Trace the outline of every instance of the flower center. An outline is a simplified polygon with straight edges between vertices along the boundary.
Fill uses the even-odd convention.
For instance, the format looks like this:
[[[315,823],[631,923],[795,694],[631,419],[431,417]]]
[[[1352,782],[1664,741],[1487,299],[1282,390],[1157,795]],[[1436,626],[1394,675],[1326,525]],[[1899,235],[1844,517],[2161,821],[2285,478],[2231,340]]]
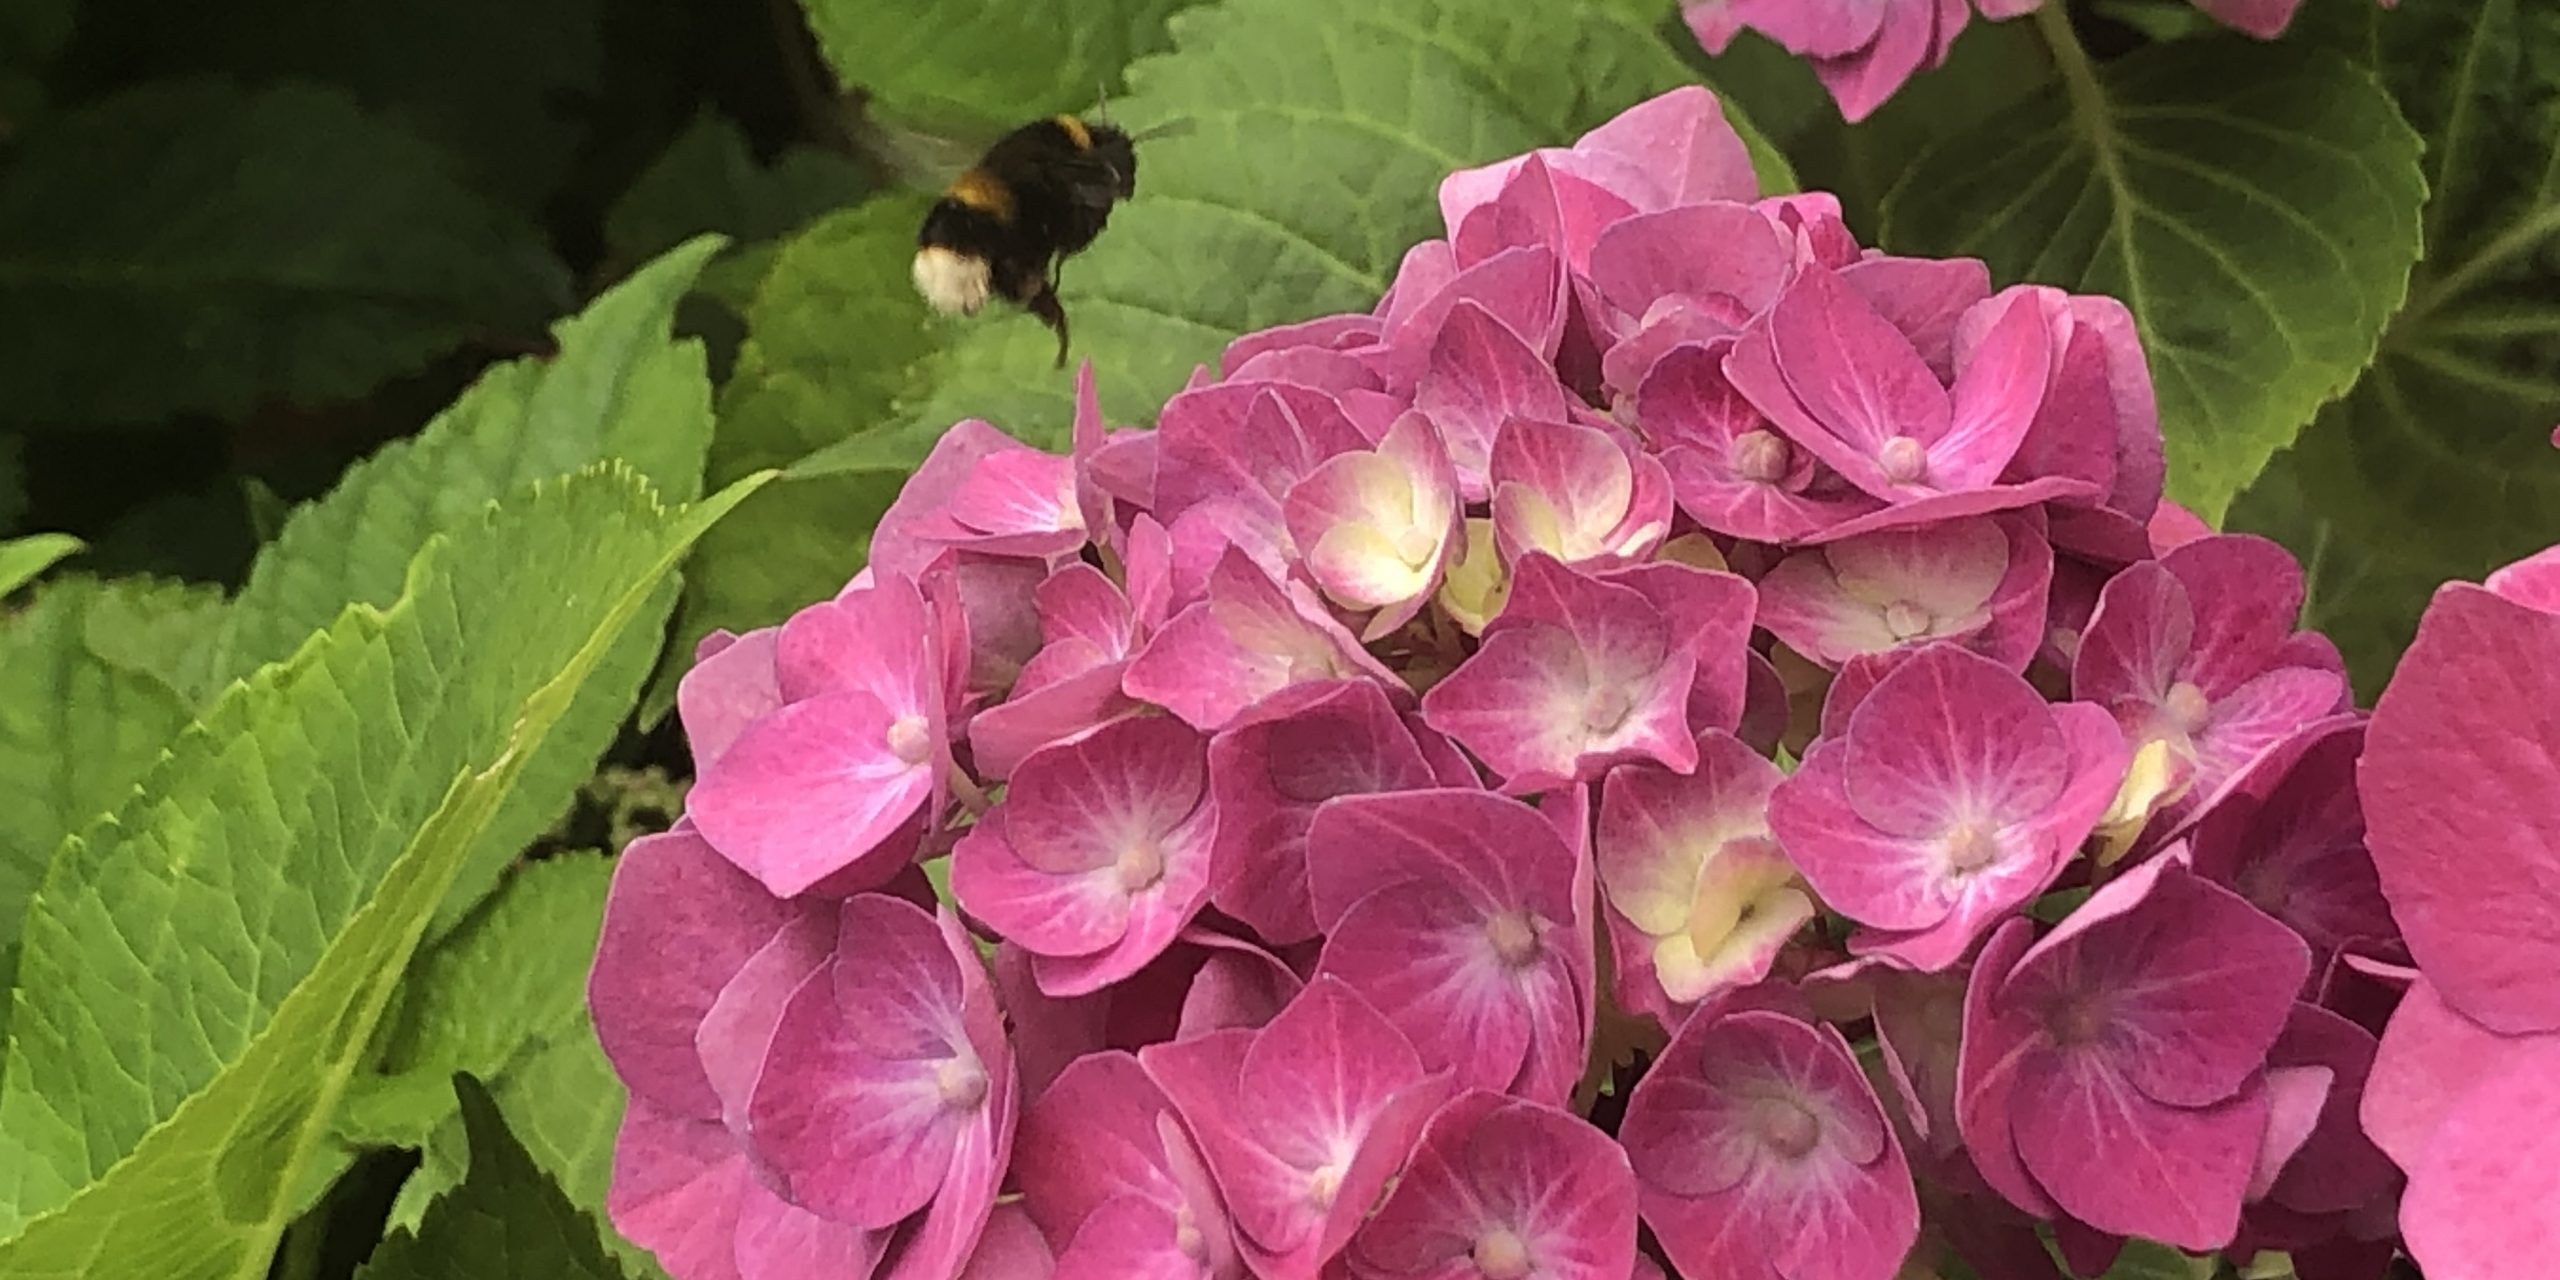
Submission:
[[[1533,922],[1524,911],[1511,911],[1494,916],[1485,924],[1485,934],[1494,954],[1508,967],[1515,970],[1525,968],[1537,958],[1540,948],[1538,933]]]
[[[901,762],[911,766],[923,763],[930,754],[931,746],[929,726],[925,718],[919,715],[907,715],[897,718],[889,727],[886,734],[886,744],[893,755]]]
[[[1196,1262],[1206,1262],[1208,1254],[1206,1237],[1198,1225],[1187,1202],[1177,1212],[1175,1244],[1179,1251]]]
[[[1345,1170],[1342,1164],[1329,1164],[1314,1171],[1309,1177],[1307,1187],[1308,1202],[1320,1210],[1329,1210],[1340,1189]]]
[[[982,1066],[966,1054],[942,1062],[936,1067],[935,1082],[938,1093],[947,1109],[958,1111],[976,1110],[985,1099],[989,1086],[989,1080]]]
[[[1946,867],[1951,874],[1962,876],[1979,872],[1998,860],[2001,850],[1996,832],[1986,824],[1978,822],[1963,822],[1946,834],[1943,850]]]
[[[1928,461],[1925,446],[1915,438],[1905,435],[1889,438],[1878,451],[1878,462],[1888,480],[1897,484],[1916,484],[1927,476]]]
[[[1419,570],[1427,566],[1438,546],[1438,540],[1431,531],[1416,525],[1407,525],[1392,535],[1392,541],[1397,558],[1408,568]]]
[[[1904,601],[1895,601],[1884,608],[1883,621],[1888,631],[1899,641],[1912,639],[1927,634],[1935,621],[1934,617],[1920,606]]]
[[[1604,735],[1614,732],[1624,723],[1633,708],[1634,696],[1632,691],[1619,684],[1603,684],[1590,689],[1584,717],[1584,728],[1593,735]]]
[[[1780,1157],[1791,1161],[1803,1159],[1815,1149],[1821,1138],[1822,1122],[1809,1108],[1793,1098],[1773,1097],[1762,1100],[1755,1117],[1755,1130],[1767,1150]]]
[[[2103,1002],[2093,994],[2079,993],[2060,999],[2047,1014],[2047,1033],[2058,1046],[2073,1047],[2092,1044],[2101,1038],[2109,1022],[2108,1011]]]
[[[1165,869],[1165,857],[1161,844],[1153,838],[1143,837],[1133,840],[1123,847],[1114,864],[1119,885],[1124,892],[1133,894],[1152,887],[1162,879]]]
[[[2179,681],[2172,686],[2165,697],[2163,706],[2168,718],[2180,733],[2191,736],[2202,730],[2210,719],[2211,701],[2197,685],[2187,681]]]
[[[1752,430],[1737,436],[1731,445],[1731,464],[1738,477],[1753,483],[1774,484],[1784,477],[1792,457],[1786,442],[1770,431]]]
[[[1517,1234],[1506,1228],[1495,1228],[1479,1238],[1472,1252],[1472,1258],[1479,1274],[1487,1280],[1522,1280],[1531,1273],[1531,1263],[1527,1247]]]

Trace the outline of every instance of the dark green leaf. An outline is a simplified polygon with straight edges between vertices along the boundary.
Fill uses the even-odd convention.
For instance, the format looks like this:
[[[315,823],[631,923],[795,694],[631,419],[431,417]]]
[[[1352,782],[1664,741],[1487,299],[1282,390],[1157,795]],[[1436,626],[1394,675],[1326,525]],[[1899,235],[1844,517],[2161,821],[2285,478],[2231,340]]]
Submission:
[[[874,107],[893,118],[974,138],[980,146],[1016,124],[1051,113],[1090,109],[1134,58],[1167,47],[1166,18],[1200,0],[801,0],[810,28],[843,87],[866,93]]]
[[[182,411],[237,417],[270,398],[306,403],[352,397],[470,341],[525,333],[567,301],[565,274],[532,224],[469,191],[436,149],[336,92],[297,86],[248,93],[215,80],[151,84],[49,120],[26,136],[0,184],[0,328],[12,336],[0,349],[0,418],[26,425],[151,421]]]
[[[2560,539],[2560,454],[2549,442],[2560,413],[2560,10],[2523,0],[2485,0],[2465,5],[2413,5],[2376,19],[2385,75],[2428,140],[2427,174],[2437,193],[2427,212],[2427,255],[2372,367],[2349,398],[2331,407],[2234,507],[2231,524],[2281,538],[2306,560],[2313,580],[2306,621],[2340,643],[2362,695],[2378,694],[2438,583],[2472,578]]]
[[[620,1280],[623,1274],[601,1246],[594,1221],[570,1202],[515,1138],[497,1104],[481,1084],[465,1075],[453,1080],[470,1149],[470,1169],[459,1191],[438,1202],[415,1233],[390,1237],[358,1274],[358,1280],[489,1280],[494,1277],[538,1277],[542,1280]]]
[[[2419,211],[2425,195],[2417,139],[2390,97],[2366,72],[2326,50],[2221,37],[2151,47],[2093,73],[2056,5],[2036,17],[2056,43],[2064,90],[2010,109],[1927,152],[1886,197],[1883,242],[1896,252],[1983,256],[2001,281],[2034,280],[2124,298],[2140,319],[2169,445],[2170,494],[2212,521],[2316,412],[2353,383],[2402,298],[2419,246]]]
[[[694,119],[609,210],[604,230],[609,268],[650,258],[700,233],[718,233],[740,242],[766,241],[795,230],[822,213],[855,202],[871,184],[863,166],[852,158],[805,146],[793,146],[769,164],[757,160],[738,126],[724,116],[708,112]],[[744,308],[760,272],[720,282],[722,298]]]

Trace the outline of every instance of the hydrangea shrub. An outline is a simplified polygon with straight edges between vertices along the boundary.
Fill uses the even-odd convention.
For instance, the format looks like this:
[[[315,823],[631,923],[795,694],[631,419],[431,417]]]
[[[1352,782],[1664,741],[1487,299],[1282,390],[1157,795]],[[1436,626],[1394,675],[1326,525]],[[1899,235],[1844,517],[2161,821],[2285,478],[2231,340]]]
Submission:
[[[2049,1249],[2090,1275],[2136,1239],[2243,1261],[2282,1250],[2306,1276],[2380,1277],[2403,1243],[2438,1280],[2498,1274],[2559,1238],[2560,951],[2560,561],[2549,554],[2441,593],[2397,682],[2369,717],[2355,710],[2336,647],[2300,627],[2304,573],[2274,542],[2214,532],[2163,496],[2163,440],[2146,354],[2124,305],[1861,246],[1828,195],[1763,195],[1714,95],[1691,87],[1646,100],[1574,142],[1446,177],[1442,236],[1412,247],[1377,306],[1243,336],[1139,429],[1108,425],[1087,368],[1065,453],[1037,450],[983,420],[953,425],[878,524],[863,573],[774,628],[706,640],[676,697],[699,775],[683,823],[620,860],[588,993],[599,1038],[633,1096],[615,1158],[612,1222],[681,1280],[894,1277],[1612,1280],[2050,1274]],[[1810,57],[1852,113],[1944,43],[1965,4],[1692,4],[1703,39],[1750,23]],[[2291,6],[2221,5],[2215,16],[2265,34]]]

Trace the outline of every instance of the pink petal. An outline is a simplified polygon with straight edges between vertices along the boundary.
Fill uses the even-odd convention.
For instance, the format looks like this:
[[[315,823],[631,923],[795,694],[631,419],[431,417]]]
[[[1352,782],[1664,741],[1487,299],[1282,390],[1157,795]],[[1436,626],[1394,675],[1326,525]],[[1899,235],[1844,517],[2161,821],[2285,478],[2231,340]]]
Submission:
[[[705,653],[678,683],[677,710],[691,748],[697,774],[709,768],[751,723],[783,705],[773,669],[778,627],[753,630],[717,650]]]
[[[2560,872],[2560,618],[2464,583],[2441,587],[2373,716],[2357,775],[2374,863],[2414,958],[2448,1004],[2496,1030],[2522,1033],[2560,1027]]]
[[[2070,757],[2064,735],[2044,701],[2024,679],[1988,660],[1949,646],[1936,646],[1921,652],[1885,676],[1854,713],[1841,749],[1843,787],[1853,811],[1880,831],[1900,835],[1936,834],[1960,822],[2011,822],[2047,808],[2070,780]]]
[[[618,859],[587,991],[598,1039],[625,1085],[673,1118],[716,1118],[721,1106],[695,1049],[695,1034],[727,985],[772,938],[805,909],[779,901],[713,851],[685,820],[672,830],[634,840]]]
[[[915,846],[900,833],[936,789],[932,752],[911,761],[897,753],[906,740],[892,741],[905,721],[868,692],[849,688],[793,703],[755,723],[697,782],[687,798],[687,813],[712,845],[778,896],[793,896],[825,880],[853,891],[884,885],[908,860]]]
[[[694,1040],[703,1070],[720,1102],[722,1120],[744,1140],[750,1135],[748,1108],[753,1089],[764,1068],[776,1027],[792,994],[831,958],[838,927],[832,911],[813,911],[792,919],[739,970],[704,1017]]]
[[[1738,384],[1794,438],[1860,488],[1878,497],[1891,498],[1914,483],[1937,481],[1924,473],[1899,479],[1887,474],[1880,460],[1892,440],[1915,440],[1915,450],[1935,443],[1950,430],[1951,410],[1948,396],[1906,337],[1830,271],[1804,269],[1771,310],[1767,331],[1785,382],[1784,393],[1745,383],[1745,366],[1728,365]],[[1812,417],[1814,428],[1799,434],[1766,396],[1790,393]]]
[[[1951,423],[1946,436],[1929,444],[1930,487],[1950,491],[1978,488],[1995,482],[2017,452],[2045,398],[2051,362],[2050,335],[2035,299],[2013,293],[1979,304],[2002,314],[1962,364],[1950,389]]]
[[[1155,1118],[1171,1113],[1171,1105],[1133,1055],[1115,1051],[1090,1054],[1071,1064],[1027,1109],[1017,1133],[1012,1172],[1025,1195],[1024,1204],[1044,1235],[1061,1252],[1087,1217],[1114,1199],[1134,1198],[1172,1210],[1181,1204],[1181,1190],[1167,1169]]]
[[[1127,670],[1123,684],[1130,696],[1161,705],[1202,731],[1216,732],[1259,699],[1296,683],[1368,675],[1401,689],[1401,684],[1316,602],[1294,598],[1239,552],[1230,549],[1213,570],[1209,599],[1186,609],[1161,631]]]
[[[1369,682],[1337,681],[1303,685],[1276,695],[1219,734],[1210,747],[1208,773],[1218,815],[1218,882],[1212,896],[1219,907],[1274,943],[1297,942],[1317,934],[1306,888],[1306,831],[1318,805],[1334,796],[1420,789],[1435,785],[1434,769],[1381,690]]]
[[[1004,1204],[996,1206],[967,1265],[962,1268],[956,1280],[1051,1280],[1055,1265],[1051,1250],[1032,1221],[1018,1204]]]
[[[1493,314],[1473,302],[1459,302],[1450,311],[1431,348],[1430,362],[1414,392],[1414,408],[1429,416],[1447,446],[1462,496],[1476,502],[1486,497],[1490,460],[1498,430],[1505,420],[1517,416],[1550,423],[1568,420],[1568,399],[1548,360]]]
[[[2194,1110],[2153,1103],[2116,1075],[2078,1058],[2061,1058],[2024,1073],[2014,1101],[2018,1150],[2026,1166],[2067,1213],[2104,1231],[2154,1239],[2190,1250],[2211,1250],[2229,1242],[2238,1230],[2241,1203],[2271,1106],[2262,1084],[2212,1107]],[[2104,1161],[2091,1160],[2091,1152],[2106,1152]]]
[[[650,1252],[671,1272],[705,1280],[740,1280],[735,1246],[741,1197],[755,1189],[737,1140],[719,1122],[678,1118],[658,1110],[644,1099],[634,1098],[625,1111],[616,1139],[606,1211],[615,1230]]]
[[[1636,1186],[1623,1152],[1601,1132],[1574,1115],[1485,1092],[1471,1092],[1452,1100],[1437,1113],[1395,1190],[1353,1241],[1349,1255],[1353,1274],[1363,1277],[1463,1276],[1477,1270],[1478,1250],[1503,1247],[1490,1237],[1505,1232],[1536,1265],[1535,1274],[1555,1280],[1625,1280],[1635,1262]]]
[[[2359,1116],[2365,1133],[2404,1170],[2417,1167],[2451,1109],[2526,1046],[2551,1037],[2505,1037],[2451,1009],[2429,980],[2421,978],[2407,993],[2382,1034]]]
[[[1601,234],[1590,253],[1590,279],[1605,300],[1631,316],[1642,316],[1658,297],[1731,298],[1746,316],[1762,312],[1774,301],[1792,260],[1791,248],[1774,225],[1746,204],[1716,202],[1679,207],[1623,219]]]
[[[2401,1203],[2400,1221],[2407,1248],[2431,1280],[2484,1280],[2515,1275],[2519,1260],[2544,1256],[2560,1242],[2560,1037],[2541,1037],[2532,1048],[2504,1064],[2448,1110],[2424,1156],[2410,1172],[2409,1187]]]

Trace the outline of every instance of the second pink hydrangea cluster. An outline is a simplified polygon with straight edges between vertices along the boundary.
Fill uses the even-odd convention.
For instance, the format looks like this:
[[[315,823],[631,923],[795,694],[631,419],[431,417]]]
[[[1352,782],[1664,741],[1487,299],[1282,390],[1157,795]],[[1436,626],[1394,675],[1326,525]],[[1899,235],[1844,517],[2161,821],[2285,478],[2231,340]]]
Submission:
[[[682,824],[623,855],[590,990],[599,1036],[631,1092],[611,1199],[615,1223],[681,1279],[1624,1279],[1662,1274],[1887,1280],[1918,1250],[1954,1250],[1987,1276],[2053,1238],[2085,1265],[2137,1235],[2189,1248],[2389,1260],[2400,1174],[2357,1124],[2380,1025],[2411,959],[2364,841],[2353,773],[2365,733],[2330,645],[2295,629],[2303,576],[2272,543],[2210,534],[2161,498],[2162,444],[2135,326],[2113,301],[1990,283],[1981,263],[1894,258],[1860,248],[1824,195],[1763,198],[1713,98],[1691,88],[1641,104],[1573,145],[1450,176],[1440,194],[1449,234],[1413,249],[1378,307],[1241,338],[1142,430],[1107,430],[1085,375],[1067,454],[1035,450],[978,421],[954,426],[878,527],[865,573],[777,628],[708,641],[678,700],[699,773]],[[2478,1034],[2548,1028],[2547,1007]]]
[[[1692,33],[1710,53],[1721,55],[1742,30],[1754,30],[1810,64],[1845,118],[1855,123],[1868,117],[1918,72],[1944,64],[1954,42],[1975,14],[1994,21],[2019,17],[2043,8],[2047,0],[1682,0],[1682,14]],[[2304,0],[2192,0],[2196,7],[2218,22],[2259,39],[2274,40],[2288,29]],[[2398,0],[2378,0],[2388,8]]]

